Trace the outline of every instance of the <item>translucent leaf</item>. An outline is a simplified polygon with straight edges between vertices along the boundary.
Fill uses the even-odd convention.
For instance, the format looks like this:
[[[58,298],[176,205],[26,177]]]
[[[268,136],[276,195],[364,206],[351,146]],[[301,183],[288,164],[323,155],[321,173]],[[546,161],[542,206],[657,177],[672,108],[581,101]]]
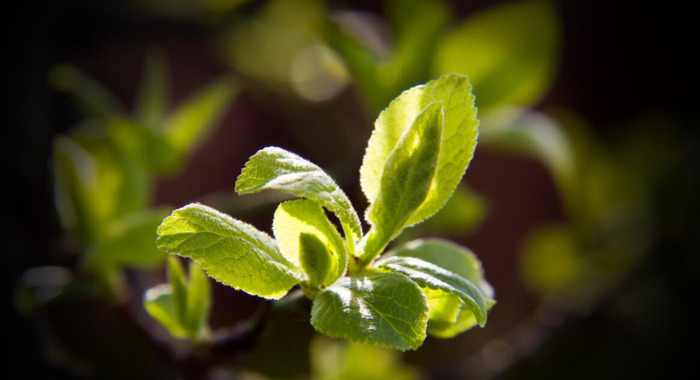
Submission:
[[[232,98],[238,90],[238,85],[229,77],[225,77],[209,85],[192,96],[176,109],[165,126],[164,133],[167,140],[176,150],[184,154],[189,152],[201,142],[206,135],[223,115],[229,105]]]
[[[277,147],[268,147],[259,151],[249,159],[237,180],[235,189],[238,194],[249,194],[268,189],[280,190],[300,197],[304,197],[317,202],[336,214],[340,220],[348,242],[348,248],[352,254],[354,248],[354,244],[362,235],[360,222],[348,198],[332,179],[318,166],[293,153]]]
[[[560,26],[551,2],[535,0],[508,3],[489,9],[469,18],[445,36],[438,48],[434,69],[434,75],[449,73],[461,73],[469,76],[478,96],[477,103],[482,113],[497,106],[507,104],[530,105],[538,101],[549,88],[554,77],[559,52],[560,34]]]
[[[334,281],[345,273],[348,261],[348,257],[342,240],[335,227],[331,224],[323,210],[317,203],[309,200],[301,199],[282,203],[276,210],[273,221],[273,229],[276,240],[282,252],[290,261],[298,266],[302,266],[300,258],[300,237],[302,233],[313,235],[322,242],[332,256],[331,272],[322,282],[327,285]]]
[[[332,270],[335,265],[334,258],[324,243],[313,234],[301,233],[299,237],[299,246],[301,267],[308,276],[311,286],[317,286],[321,284],[328,284],[333,281],[332,276]],[[329,281],[325,280],[329,277]]]
[[[188,332],[184,330],[175,316],[172,292],[172,288],[170,284],[161,284],[146,291],[143,298],[143,305],[148,314],[169,331],[171,335],[177,338],[185,338]]]
[[[311,322],[316,330],[332,338],[341,338],[362,343],[367,343],[400,350],[417,349],[425,339],[428,314],[428,308],[424,294],[416,284],[403,275],[394,273],[362,272],[349,277],[344,277],[317,295],[313,303]]]
[[[266,234],[245,223],[239,221],[208,207],[198,204],[191,204],[174,211],[159,225],[157,245],[162,250],[195,260],[206,270],[208,275],[224,284],[257,296],[270,299],[278,299],[288,292],[290,288],[303,279],[297,267],[284,257],[274,240]]]
[[[378,197],[381,190],[382,172],[389,157],[407,128],[411,125],[414,119],[432,102],[440,102],[444,109],[444,125],[439,151],[438,164],[427,195],[419,209],[415,211],[407,223],[409,227],[435,214],[447,201],[462,177],[473,156],[478,134],[478,121],[476,117],[477,110],[474,106],[474,99],[468,79],[460,75],[446,75],[422,85],[414,87],[404,92],[397,98],[379,115],[365,154],[360,172],[362,189],[370,203],[374,203]]]
[[[479,325],[484,326],[486,322],[487,314],[487,299],[477,285],[450,271],[428,262],[412,257],[399,257],[395,256],[384,259],[377,263],[377,268],[385,268],[407,276],[421,286],[455,295],[461,299],[476,316]]]
[[[382,174],[379,194],[368,210],[367,217],[372,226],[362,257],[365,262],[369,262],[380,253],[386,245],[402,231],[411,217],[423,203],[430,190],[433,178],[436,172],[443,126],[442,104],[436,102],[429,105],[417,116],[411,125],[404,133],[387,159]]]

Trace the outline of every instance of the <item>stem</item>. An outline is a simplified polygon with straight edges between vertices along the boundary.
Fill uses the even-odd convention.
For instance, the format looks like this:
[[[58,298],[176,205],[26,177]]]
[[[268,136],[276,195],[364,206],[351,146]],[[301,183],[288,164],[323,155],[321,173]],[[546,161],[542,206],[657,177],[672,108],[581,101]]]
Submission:
[[[360,243],[361,249],[360,259],[364,267],[368,266],[371,263],[383,252],[391,240],[391,236],[384,233],[381,233],[373,226]]]

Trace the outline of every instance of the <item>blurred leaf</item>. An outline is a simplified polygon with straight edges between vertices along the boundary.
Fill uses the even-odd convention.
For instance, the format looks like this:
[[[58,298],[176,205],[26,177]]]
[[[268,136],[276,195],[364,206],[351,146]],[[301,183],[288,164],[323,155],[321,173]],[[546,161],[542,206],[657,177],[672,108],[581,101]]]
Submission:
[[[124,114],[123,113],[122,107],[109,91],[92,78],[85,74],[75,67],[70,65],[60,65],[53,68],[50,73],[49,80],[53,87],[70,95],[75,103],[78,109],[81,110],[85,117],[101,119],[107,119]]]
[[[236,182],[235,190],[239,195],[255,193],[267,189],[279,190],[317,202],[336,214],[341,222],[347,240],[349,253],[354,253],[354,244],[363,236],[359,219],[347,197],[334,181],[318,166],[293,153],[277,147],[267,147],[255,153],[247,162]]]
[[[164,56],[161,54],[149,54],[147,57],[141,82],[141,87],[137,96],[137,101],[135,109],[135,120],[140,124],[149,128],[158,129],[167,109],[169,97],[168,87],[167,72]]]
[[[351,342],[331,340],[317,334],[310,346],[311,355],[311,375],[314,380],[355,380],[362,379],[366,380],[381,379],[404,380],[415,380],[421,377],[416,369],[401,362],[401,355],[395,351],[374,346]]]
[[[558,18],[551,2],[543,0],[532,0],[507,3],[489,9],[469,18],[449,33],[439,45],[434,70],[434,75],[457,72],[468,75],[478,96],[477,105],[483,113],[498,106],[510,104],[529,106],[538,101],[550,87],[555,74],[558,59],[561,33]]]
[[[300,251],[300,234],[311,234],[320,240],[332,256],[330,272],[327,278],[323,279],[322,283],[328,285],[344,274],[347,267],[348,258],[343,241],[336,229],[330,222],[320,205],[310,200],[301,199],[281,203],[275,213],[273,221],[273,229],[276,240],[283,254],[293,263],[303,268]]]
[[[145,174],[119,153],[111,143],[100,133],[100,129],[93,130],[77,129],[73,134],[73,138],[59,137],[54,140],[53,156],[56,204],[65,228],[76,233],[83,243],[95,242],[114,219],[126,214],[144,208],[147,201],[148,183]]]
[[[579,284],[585,271],[586,264],[581,254],[581,248],[571,230],[566,226],[546,226],[537,229],[528,235],[521,248],[520,264],[521,272],[526,284],[532,289],[541,294],[561,293]]]
[[[143,210],[127,214],[113,221],[106,230],[95,247],[89,254],[86,265],[99,271],[117,269],[124,267],[152,267],[163,264],[166,255],[155,246],[156,228],[167,214],[166,209],[145,209]]]
[[[174,211],[164,220],[158,229],[157,246],[164,251],[190,258],[201,264],[209,276],[226,285],[268,299],[278,299],[285,295],[295,284],[302,280],[299,268],[285,258],[274,240],[266,234],[245,223],[239,221],[208,207],[198,204],[191,204]]]
[[[209,85],[188,99],[175,110],[166,123],[163,132],[167,140],[182,157],[197,147],[207,134],[224,114],[232,98],[238,90],[238,84],[230,77],[224,77]]]
[[[425,221],[424,227],[437,232],[451,234],[460,234],[466,231],[471,231],[477,228],[483,221],[487,215],[489,207],[486,199],[480,194],[468,187],[464,186],[458,186],[452,196],[441,210],[431,218]]]
[[[512,152],[531,156],[537,159],[549,170],[557,184],[560,192],[566,197],[574,189],[576,178],[576,162],[575,151],[569,137],[564,129],[558,124],[556,120],[544,113],[515,106],[497,108],[486,115],[482,120],[482,143]]]
[[[326,38],[333,48],[343,57],[357,85],[374,111],[379,111],[403,90],[427,80],[438,36],[447,20],[447,8],[442,1],[413,1],[409,2],[393,0],[385,2],[386,12],[390,20],[393,33],[393,45],[384,47],[390,43],[379,42],[386,38],[382,33],[381,26],[377,27],[378,22],[374,15],[350,11],[336,12],[333,17],[334,24],[327,30]]]
[[[167,268],[168,281],[171,286],[175,318],[180,325],[186,330],[184,323],[184,319],[187,313],[188,295],[188,284],[183,267],[178,258],[173,255],[168,255]]]
[[[428,307],[424,296],[419,287],[405,276],[394,273],[362,272],[349,277],[344,277],[318,294],[313,303],[311,322],[316,330],[330,337],[347,339],[355,342],[366,343],[401,350],[416,349],[423,343],[428,315]]]
[[[448,270],[426,261],[413,257],[405,257],[396,256],[383,259],[377,262],[377,267],[387,269],[405,275],[422,287],[440,291],[457,296],[463,301],[476,317],[479,325],[483,327],[486,323],[487,315],[487,299],[477,284],[473,283],[458,275]]]
[[[478,121],[476,117],[476,109],[473,104],[474,96],[471,92],[471,86],[466,77],[459,75],[446,75],[422,85],[414,87],[406,91],[393,101],[378,117],[360,170],[362,189],[370,203],[378,198],[381,186],[382,173],[385,163],[412,121],[431,103],[438,102],[444,107],[444,125],[437,168],[428,195],[420,207],[408,220],[407,225],[415,224],[435,214],[447,201],[462,177],[473,156],[478,132]]]
[[[384,248],[392,240],[407,226],[409,220],[422,205],[429,193],[436,172],[442,137],[444,111],[441,103],[433,102],[422,110],[403,134],[384,163],[380,162],[373,162],[383,166],[379,191],[376,198],[370,201],[370,206],[365,216],[372,226],[367,238],[362,258],[365,263],[370,263]]]
[[[323,26],[325,15],[325,5],[323,1],[315,0],[275,0],[264,3],[259,12],[249,17],[239,20],[226,34],[223,45],[233,66],[246,76],[254,79],[271,90],[284,92],[290,90],[290,71],[295,60],[302,51],[320,42],[317,36]]]

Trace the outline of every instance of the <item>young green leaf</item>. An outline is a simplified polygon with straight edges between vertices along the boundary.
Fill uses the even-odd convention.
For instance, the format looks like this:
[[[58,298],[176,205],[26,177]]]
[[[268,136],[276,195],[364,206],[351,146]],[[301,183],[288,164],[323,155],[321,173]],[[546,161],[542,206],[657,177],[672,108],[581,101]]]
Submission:
[[[448,270],[470,282],[476,285],[484,296],[488,309],[496,303],[493,299],[493,290],[484,277],[483,270],[480,262],[470,250],[448,241],[440,239],[414,240],[389,253],[389,257],[396,257],[417,258]],[[452,337],[478,324],[474,314],[467,304],[454,294],[428,288],[423,288],[430,307],[430,315],[428,325],[428,333],[434,336],[444,338]]]
[[[257,152],[249,159],[237,180],[234,190],[239,194],[250,194],[269,189],[281,190],[299,197],[304,197],[319,203],[337,215],[341,223],[348,242],[348,249],[352,254],[354,250],[354,243],[358,241],[362,235],[360,222],[348,198],[332,179],[321,168],[297,155],[277,147],[267,147]]]
[[[417,349],[425,339],[428,314],[428,306],[424,295],[416,284],[405,276],[397,273],[363,272],[349,277],[342,278],[316,296],[312,308],[311,323],[317,331],[334,338],[342,338],[361,343],[367,343],[400,350]]]
[[[475,254],[468,249],[446,240],[434,238],[415,240],[405,244],[388,254],[388,256],[407,257],[414,257],[433,264],[437,266],[450,271],[472,283],[476,284],[484,295],[491,299],[493,298],[493,290],[485,279],[482,266]]]
[[[146,311],[149,315],[168,330],[172,336],[179,338],[183,338],[187,337],[188,333],[181,325],[176,316],[172,292],[172,286],[169,284],[160,284],[146,291],[143,298],[143,304]]]
[[[50,81],[53,87],[72,96],[74,102],[86,117],[101,119],[108,119],[116,116],[123,115],[122,107],[113,95],[101,84],[72,65],[59,65],[51,69],[50,77]]]
[[[168,280],[171,286],[172,292],[173,305],[175,317],[180,325],[185,329],[183,322],[187,313],[188,293],[188,283],[182,265],[177,257],[169,255],[167,265],[168,271]]]
[[[382,172],[379,194],[368,210],[367,217],[372,225],[372,229],[368,237],[362,257],[363,261],[369,263],[380,253],[386,245],[402,231],[411,217],[422,204],[428,195],[437,166],[443,127],[443,109],[440,103],[436,102],[427,106],[416,118],[400,139],[387,159]]]
[[[192,333],[194,338],[201,338],[206,332],[207,325],[211,304],[211,291],[209,281],[203,269],[195,262],[190,262],[189,269],[189,280],[186,313],[183,319],[182,323],[185,328]]]
[[[274,240],[266,234],[245,223],[232,218],[211,208],[198,204],[190,204],[175,211],[161,223],[157,231],[158,235],[157,245],[162,250],[193,259],[203,267],[211,277],[224,284],[251,294],[270,299],[278,299],[288,292],[290,288],[303,279],[298,267],[291,263],[280,251]]]
[[[482,327],[485,325],[487,316],[487,303],[486,298],[481,291],[476,285],[457,275],[450,271],[425,261],[411,257],[390,257],[377,263],[377,268],[384,268],[407,276],[418,284],[418,285],[458,296],[470,309],[476,317],[478,322]]]
[[[309,278],[310,285],[315,287],[322,284],[326,285],[330,282],[326,279],[332,279],[332,270],[335,263],[334,258],[324,243],[315,235],[302,232],[299,237],[299,248],[301,267]]]
[[[292,263],[302,267],[300,248],[300,234],[307,234],[315,236],[326,248],[331,257],[328,277],[323,279],[322,284],[328,285],[344,274],[347,267],[348,257],[342,240],[335,227],[331,224],[322,208],[316,202],[304,199],[283,202],[276,210],[273,221],[273,232],[282,252]]]
[[[471,85],[465,76],[453,74],[446,75],[422,85],[411,88],[400,95],[380,114],[375,124],[375,128],[369,141],[360,172],[362,189],[371,204],[376,202],[381,192],[383,171],[388,160],[403,135],[405,130],[427,106],[434,102],[440,102],[444,109],[444,125],[440,143],[438,160],[429,190],[423,202],[406,223],[409,226],[420,222],[436,213],[446,202],[459,182],[473,156],[478,134],[478,123]]]

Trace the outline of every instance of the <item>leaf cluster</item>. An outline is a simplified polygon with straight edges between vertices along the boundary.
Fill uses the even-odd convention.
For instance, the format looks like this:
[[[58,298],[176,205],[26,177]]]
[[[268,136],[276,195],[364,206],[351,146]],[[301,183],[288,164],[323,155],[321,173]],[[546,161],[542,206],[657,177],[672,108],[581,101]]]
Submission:
[[[278,300],[297,284],[312,301],[311,322],[315,329],[328,336],[403,350],[419,348],[428,333],[441,337],[453,336],[473,326],[486,324],[488,308],[493,304],[493,293],[484,279],[479,260],[467,249],[442,240],[420,240],[411,242],[380,258],[390,243],[405,229],[430,217],[443,207],[460,181],[473,155],[478,133],[478,123],[471,86],[466,76],[446,75],[427,83],[409,89],[391,103],[378,118],[360,170],[362,189],[370,202],[364,216],[370,227],[366,235],[348,197],[320,167],[299,156],[278,147],[263,148],[250,158],[237,180],[235,188],[238,194],[249,194],[271,189],[285,192],[301,198],[280,204],[274,216],[273,228],[274,238],[250,225],[201,204],[191,204],[173,211],[158,228],[157,246],[162,250],[194,260],[215,280],[253,295]],[[341,227],[342,236],[326,212],[334,215]]]

